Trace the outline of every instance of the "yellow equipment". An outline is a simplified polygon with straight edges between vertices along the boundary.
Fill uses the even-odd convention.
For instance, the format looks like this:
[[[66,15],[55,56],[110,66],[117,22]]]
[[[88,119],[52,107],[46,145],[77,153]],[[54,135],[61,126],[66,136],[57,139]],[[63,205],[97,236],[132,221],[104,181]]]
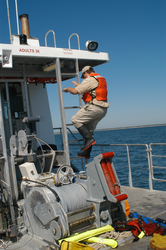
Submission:
[[[166,236],[164,236],[157,234],[154,233],[153,236],[150,241],[150,246],[152,249],[161,250],[166,250]]]
[[[93,248],[87,245],[75,242],[70,242],[63,240],[61,244],[61,248],[59,249],[64,250],[94,250]]]
[[[67,242],[68,241],[76,242],[83,241],[86,239],[90,238],[94,236],[99,235],[106,232],[112,231],[114,228],[110,225],[109,225],[95,229],[90,230],[79,234],[76,234],[65,239]],[[60,239],[62,240],[59,240],[59,244],[61,244],[61,243],[64,239]]]

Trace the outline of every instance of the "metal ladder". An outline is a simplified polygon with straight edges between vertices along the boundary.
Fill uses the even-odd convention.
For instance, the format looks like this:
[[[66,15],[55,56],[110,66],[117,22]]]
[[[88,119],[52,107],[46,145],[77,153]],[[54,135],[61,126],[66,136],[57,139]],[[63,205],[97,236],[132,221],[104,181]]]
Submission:
[[[81,96],[79,93],[78,97],[79,95],[79,105],[77,106],[67,106],[63,108],[65,109],[78,109],[82,108],[82,103]],[[74,74],[72,74],[72,76],[76,76],[77,78],[77,82],[80,83],[79,73],[79,69],[78,60],[77,58],[75,62],[76,73]],[[68,73],[62,73],[61,75],[62,77],[70,74]],[[71,122],[70,124],[66,124],[66,126],[73,126],[73,125]]]
[[[73,143],[73,141],[68,142],[68,138],[67,127],[69,126],[73,126],[73,124],[67,124],[66,121],[65,113],[65,109],[73,109],[77,108],[77,109],[82,107],[82,104],[81,95],[79,95],[79,106],[72,106],[64,107],[64,103],[62,85],[62,77],[68,76],[75,77],[76,75],[77,79],[77,82],[80,83],[79,74],[79,67],[78,60],[79,59],[75,58],[75,66],[76,72],[74,73],[62,73],[61,70],[61,65],[60,58],[56,58],[55,63],[55,68],[57,81],[59,100],[60,109],[62,129],[62,134],[63,148],[66,159],[66,164],[68,165],[72,164],[70,162],[69,143]],[[47,46],[47,35],[51,32],[53,33],[54,41],[54,45],[56,48],[56,44],[55,35],[54,31],[50,30],[51,31],[48,31],[45,37],[45,46]],[[75,35],[77,36],[78,44],[78,48],[80,51],[80,47],[79,36],[75,33],[73,33],[69,38],[68,42],[69,44],[69,49],[71,48],[70,45],[70,40],[73,35]],[[74,142],[78,142],[77,138]]]
[[[71,106],[65,107],[64,104],[63,94],[62,85],[62,77],[69,75],[69,73],[61,73],[60,63],[60,59],[58,57],[56,60],[56,72],[58,91],[59,98],[60,112],[61,116],[62,132],[62,142],[63,140],[64,151],[66,155],[66,164],[69,165],[70,165],[70,161],[69,146],[68,136],[67,129],[68,126],[73,126],[73,124],[67,124],[66,121],[65,113],[65,109],[73,109],[77,108],[77,109],[82,107],[82,102],[80,94],[79,97],[79,106]],[[75,59],[75,63],[76,73],[70,73],[71,76],[77,76],[77,82],[80,83],[79,76],[79,72],[78,59]]]
[[[75,73],[62,73],[61,70],[61,63],[60,58],[56,58],[55,63],[55,68],[57,81],[59,100],[60,112],[61,116],[61,120],[62,128],[60,128],[62,137],[63,146],[64,154],[66,158],[66,164],[69,165],[71,164],[71,160],[81,158],[79,157],[75,157],[70,159],[69,147],[69,143],[72,143],[77,142],[80,147],[79,140],[75,137],[73,141],[68,141],[68,132],[67,130],[69,130],[68,126],[73,126],[73,124],[72,123],[68,124],[66,123],[65,110],[66,109],[77,109],[82,108],[82,102],[81,95],[79,95],[79,105],[77,106],[70,106],[64,107],[64,103],[62,85],[62,77],[68,76],[75,77],[76,75],[77,79],[77,82],[80,83],[79,72],[79,65],[78,60],[79,59],[75,58]],[[46,33],[45,38],[45,45],[47,48],[47,37],[50,32],[53,34],[54,43],[54,47],[56,47],[56,41],[55,34],[53,30],[50,30]],[[71,49],[70,42],[71,37],[75,35],[76,37],[77,35],[78,47],[79,51],[80,49],[80,42],[78,34],[74,33],[68,39],[69,50]],[[82,165],[83,167],[83,163],[82,161]],[[72,133],[70,130],[69,132]]]

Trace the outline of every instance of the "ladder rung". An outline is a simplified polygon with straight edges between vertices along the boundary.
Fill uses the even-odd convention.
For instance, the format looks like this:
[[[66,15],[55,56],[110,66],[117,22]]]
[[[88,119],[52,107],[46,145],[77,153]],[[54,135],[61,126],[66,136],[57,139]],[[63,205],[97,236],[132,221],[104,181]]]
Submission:
[[[61,76],[72,76],[70,77],[78,75],[78,73],[61,73]]]
[[[66,126],[74,126],[73,123],[71,124],[66,124]]]
[[[68,143],[71,143],[83,141],[83,139],[78,140],[68,141]]]
[[[80,157],[72,157],[74,158],[70,158],[70,160],[80,159],[81,160],[84,158]]]
[[[81,106],[69,106],[67,107],[63,107],[66,109],[81,108]]]

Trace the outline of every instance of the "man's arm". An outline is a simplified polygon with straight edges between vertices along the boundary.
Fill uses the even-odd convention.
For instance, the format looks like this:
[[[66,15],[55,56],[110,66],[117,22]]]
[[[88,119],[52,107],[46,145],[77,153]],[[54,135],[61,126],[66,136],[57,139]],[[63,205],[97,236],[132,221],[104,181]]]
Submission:
[[[66,87],[68,88],[64,88],[63,91],[67,93],[68,92],[75,95],[79,93],[78,92],[75,88]]]

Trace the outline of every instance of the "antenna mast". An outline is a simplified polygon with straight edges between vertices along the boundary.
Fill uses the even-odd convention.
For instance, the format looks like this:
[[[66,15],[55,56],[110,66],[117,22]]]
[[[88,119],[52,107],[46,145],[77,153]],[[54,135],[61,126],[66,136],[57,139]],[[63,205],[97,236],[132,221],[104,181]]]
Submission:
[[[6,0],[7,7],[8,21],[9,27],[10,41],[12,43],[11,28],[10,17],[9,5],[8,0]]]
[[[15,0],[15,5],[16,13],[17,27],[17,32],[19,36],[19,22],[18,19],[19,21],[18,16],[18,11],[17,4],[17,0]]]
[[[6,0],[7,7],[8,21],[9,26],[10,40],[11,44],[12,43],[12,39],[11,28],[10,17],[9,4],[8,0]],[[19,36],[19,22],[18,19],[19,21],[18,16],[18,11],[17,4],[17,0],[15,0],[15,5],[16,13],[17,27],[17,32]]]

